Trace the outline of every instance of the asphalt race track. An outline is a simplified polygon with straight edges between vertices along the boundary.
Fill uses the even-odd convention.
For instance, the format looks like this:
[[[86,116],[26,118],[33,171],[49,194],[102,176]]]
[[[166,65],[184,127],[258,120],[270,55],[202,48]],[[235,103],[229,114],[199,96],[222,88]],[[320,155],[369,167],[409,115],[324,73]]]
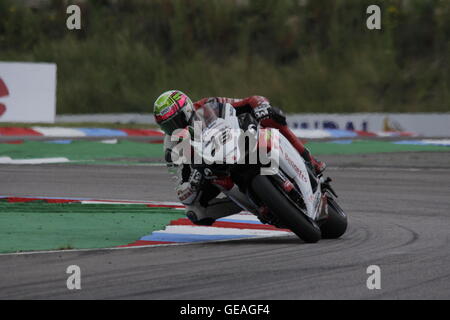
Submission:
[[[329,163],[328,175],[332,177],[342,206],[350,216],[349,229],[340,240],[323,240],[316,244],[306,244],[294,237],[287,237],[127,249],[0,255],[0,299],[242,299],[450,299],[450,152],[410,153],[320,157]],[[141,200],[175,200],[171,182],[164,167],[138,166],[93,166],[67,165],[0,166],[0,195],[45,196]],[[80,266],[82,274],[82,289],[70,291],[66,288],[66,267],[74,264]],[[369,290],[365,284],[369,275],[365,272],[370,264],[381,267],[381,290]]]

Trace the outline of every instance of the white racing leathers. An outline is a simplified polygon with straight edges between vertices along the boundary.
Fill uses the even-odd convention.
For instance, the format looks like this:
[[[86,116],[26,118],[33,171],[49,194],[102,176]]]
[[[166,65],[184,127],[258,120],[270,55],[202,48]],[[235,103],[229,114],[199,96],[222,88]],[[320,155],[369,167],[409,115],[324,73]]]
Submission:
[[[197,190],[190,184],[189,179],[192,169],[189,164],[184,164],[177,166],[173,165],[170,156],[173,148],[177,145],[177,141],[171,141],[171,137],[166,134],[164,141],[164,148],[165,158],[168,164],[171,173],[175,175],[176,186],[175,190],[180,201],[182,203],[186,206],[186,216],[194,223],[202,225],[210,225],[217,219],[243,211],[239,206],[218,191],[216,196],[209,186]],[[204,191],[208,189],[208,194]]]

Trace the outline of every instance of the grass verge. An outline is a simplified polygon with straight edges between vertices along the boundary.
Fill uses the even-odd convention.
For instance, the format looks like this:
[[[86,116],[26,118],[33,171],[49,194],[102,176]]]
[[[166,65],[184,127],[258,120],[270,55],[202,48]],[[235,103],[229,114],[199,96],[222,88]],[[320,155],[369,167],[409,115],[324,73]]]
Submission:
[[[76,203],[60,204],[38,202],[22,203],[9,203],[5,201],[0,201],[0,253],[43,250],[64,250],[88,248],[103,248],[129,244],[154,231],[163,229],[170,221],[184,216],[183,211],[167,208],[149,208],[144,205],[96,204],[80,204]]]

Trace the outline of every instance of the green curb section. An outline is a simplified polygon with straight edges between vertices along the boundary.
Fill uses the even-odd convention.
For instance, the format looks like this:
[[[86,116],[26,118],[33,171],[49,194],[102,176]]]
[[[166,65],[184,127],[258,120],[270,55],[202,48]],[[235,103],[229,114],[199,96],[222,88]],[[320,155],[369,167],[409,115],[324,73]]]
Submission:
[[[60,204],[36,202],[18,203],[11,203],[0,201],[0,253],[6,253],[24,251],[56,250],[112,247],[129,244],[154,231],[163,229],[170,221],[184,217],[184,211],[170,208],[150,208],[145,205],[135,204],[131,205],[113,204],[91,204],[69,203]]]

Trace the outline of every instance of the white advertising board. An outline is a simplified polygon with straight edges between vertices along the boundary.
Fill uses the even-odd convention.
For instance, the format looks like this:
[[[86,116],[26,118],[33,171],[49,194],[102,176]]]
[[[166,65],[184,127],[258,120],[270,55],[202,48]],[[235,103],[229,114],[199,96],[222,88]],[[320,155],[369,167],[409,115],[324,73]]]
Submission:
[[[0,122],[42,122],[53,123],[55,120],[56,104],[56,64],[42,63],[30,63],[0,62]]]
[[[314,114],[310,113],[298,114],[288,114],[287,119],[288,124],[291,128],[306,129],[336,129],[359,130],[363,131],[376,132],[394,130],[412,132],[420,135],[429,136],[443,136],[450,137],[450,112],[448,113],[372,113],[324,114],[320,113]]]

